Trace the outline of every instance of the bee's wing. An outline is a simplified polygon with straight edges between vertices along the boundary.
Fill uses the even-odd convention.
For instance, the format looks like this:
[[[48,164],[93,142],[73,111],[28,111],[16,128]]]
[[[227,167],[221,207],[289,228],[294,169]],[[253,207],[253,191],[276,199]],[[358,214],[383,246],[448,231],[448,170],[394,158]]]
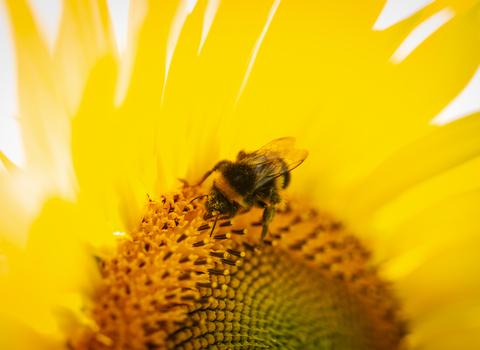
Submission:
[[[255,186],[255,190],[259,188],[270,181],[294,169],[304,161],[308,155],[308,151],[304,150],[294,149],[295,138],[287,137],[274,140],[256,151],[246,155],[241,161],[247,163],[255,168],[257,172],[257,178]]]

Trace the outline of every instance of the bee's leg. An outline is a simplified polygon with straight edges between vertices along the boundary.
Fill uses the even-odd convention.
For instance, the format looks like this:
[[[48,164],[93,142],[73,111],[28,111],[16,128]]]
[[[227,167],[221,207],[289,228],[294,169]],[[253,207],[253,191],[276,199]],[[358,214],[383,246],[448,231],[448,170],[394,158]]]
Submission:
[[[198,186],[200,186],[213,172],[217,170],[223,165],[229,162],[227,160],[223,160],[221,161],[220,161],[210,170],[206,173],[205,174],[201,180],[197,185]]]
[[[262,244],[264,240],[268,231],[268,227],[271,222],[275,216],[276,210],[275,212],[275,208],[273,205],[269,206],[262,202],[265,205],[263,214],[262,223],[263,228],[262,229],[261,240]]]
[[[210,233],[210,237],[211,237],[215,228],[217,222],[219,218],[220,213],[217,212],[217,213],[214,224]],[[220,218],[221,220],[224,219],[231,219],[236,215],[232,214],[234,215],[228,215]]]
[[[211,170],[207,172],[203,177],[199,183],[197,183],[197,186],[199,186],[210,176],[213,171],[214,170]]]
[[[247,154],[243,149],[242,151],[240,151],[237,155],[237,161],[239,161],[245,158]]]
[[[215,228],[219,215],[219,213],[217,213],[214,224],[210,233],[210,237],[212,237],[213,232]]]
[[[202,198],[206,196],[208,197],[208,194],[204,194],[206,195],[201,195],[196,197],[192,199],[189,203],[190,204],[197,199],[198,199]]]
[[[190,187],[188,182],[186,182],[188,181],[180,178],[177,179],[183,184],[183,188],[182,186],[183,189]]]

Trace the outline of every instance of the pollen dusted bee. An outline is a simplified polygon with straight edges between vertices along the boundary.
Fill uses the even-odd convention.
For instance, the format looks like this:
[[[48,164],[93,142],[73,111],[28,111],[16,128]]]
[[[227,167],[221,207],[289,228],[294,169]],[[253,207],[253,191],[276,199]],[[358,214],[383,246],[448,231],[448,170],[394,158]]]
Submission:
[[[205,207],[209,215],[216,213],[216,218],[212,233],[219,215],[226,215],[224,219],[229,219],[235,216],[249,211],[254,207],[263,208],[262,229],[261,241],[263,242],[268,230],[268,226],[275,216],[275,205],[283,202],[280,193],[290,182],[290,172],[302,163],[308,155],[309,151],[294,149],[295,138],[287,137],[272,141],[256,151],[249,153],[242,151],[238,153],[236,161],[223,160],[218,162],[213,168],[205,174],[199,185],[212,174],[214,175],[213,185],[209,194],[198,197],[193,200],[204,196],[208,197]]]

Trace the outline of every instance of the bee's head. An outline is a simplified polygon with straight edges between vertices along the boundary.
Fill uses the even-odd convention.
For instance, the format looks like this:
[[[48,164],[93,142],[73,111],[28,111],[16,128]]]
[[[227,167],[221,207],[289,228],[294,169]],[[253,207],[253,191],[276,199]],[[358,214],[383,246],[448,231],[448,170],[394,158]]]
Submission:
[[[229,202],[228,198],[214,185],[211,191],[208,195],[208,198],[205,204],[206,211],[210,214],[217,212],[222,215],[227,214],[230,216],[234,216],[238,210],[237,206]]]

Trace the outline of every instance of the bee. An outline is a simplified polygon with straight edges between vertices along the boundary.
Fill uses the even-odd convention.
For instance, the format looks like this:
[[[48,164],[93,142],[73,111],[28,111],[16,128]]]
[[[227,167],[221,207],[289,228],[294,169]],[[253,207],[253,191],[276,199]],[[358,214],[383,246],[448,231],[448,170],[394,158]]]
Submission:
[[[263,209],[261,243],[268,232],[268,227],[275,216],[275,205],[284,203],[280,193],[289,185],[291,177],[290,172],[301,164],[308,157],[308,151],[293,148],[296,139],[290,137],[275,139],[256,151],[249,153],[241,150],[236,157],[236,161],[224,160],[219,161],[212,169],[205,174],[198,185],[202,184],[210,175],[214,174],[213,185],[209,194],[197,197],[192,200],[207,196],[205,207],[208,215],[217,215],[210,235],[212,234],[219,216],[223,215],[222,219],[230,219],[239,214],[245,213],[256,207]]]

